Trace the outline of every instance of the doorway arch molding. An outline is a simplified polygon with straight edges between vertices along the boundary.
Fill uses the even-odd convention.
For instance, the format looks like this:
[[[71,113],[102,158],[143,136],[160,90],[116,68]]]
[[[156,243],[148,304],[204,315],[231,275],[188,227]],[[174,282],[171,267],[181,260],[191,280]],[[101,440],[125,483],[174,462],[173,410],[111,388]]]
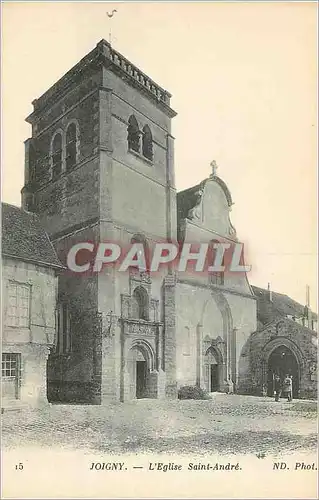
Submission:
[[[284,337],[277,337],[272,339],[263,347],[262,354],[262,361],[267,365],[270,357],[274,350],[279,347],[284,346],[290,350],[294,355],[296,359],[300,369],[302,369],[304,365],[305,361],[303,355],[299,348],[291,339]]]
[[[142,339],[136,339],[134,340],[133,340],[129,349],[130,350],[136,349],[140,351],[142,353],[146,360],[148,369],[152,372],[156,370],[156,364],[155,355],[154,351],[152,347],[146,340]]]
[[[224,364],[224,358],[223,354],[220,349],[217,342],[213,340],[214,341],[211,341],[209,345],[204,347],[204,353],[203,351],[204,356],[210,355],[208,354],[211,353],[215,356],[218,365],[220,365]]]

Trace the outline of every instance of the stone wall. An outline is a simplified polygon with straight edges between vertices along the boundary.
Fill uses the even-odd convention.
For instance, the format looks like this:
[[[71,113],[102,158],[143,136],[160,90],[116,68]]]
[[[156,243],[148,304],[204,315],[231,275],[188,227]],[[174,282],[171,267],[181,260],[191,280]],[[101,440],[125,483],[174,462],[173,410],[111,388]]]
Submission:
[[[101,377],[102,369],[101,365],[102,343],[102,324],[100,315],[93,311],[77,311],[71,316],[72,348],[70,352],[62,353],[58,353],[53,350],[48,359],[48,397],[49,401],[56,402],[71,403],[69,402],[101,404]]]
[[[206,286],[195,282],[195,278],[188,280],[180,278],[178,282],[176,292],[176,332],[177,354],[177,379],[179,385],[196,385],[200,376],[200,384],[203,384],[203,357],[200,358],[200,374],[197,367],[198,349],[200,349],[200,356],[202,356],[202,347],[204,339],[210,339],[210,342],[219,338],[223,343],[225,351],[225,377],[231,376],[235,389],[240,391],[241,379],[244,375],[244,366],[239,361],[241,352],[250,335],[256,327],[256,302],[252,296],[232,292],[228,289],[223,290],[222,287]],[[198,330],[200,330],[200,346],[197,345]]]

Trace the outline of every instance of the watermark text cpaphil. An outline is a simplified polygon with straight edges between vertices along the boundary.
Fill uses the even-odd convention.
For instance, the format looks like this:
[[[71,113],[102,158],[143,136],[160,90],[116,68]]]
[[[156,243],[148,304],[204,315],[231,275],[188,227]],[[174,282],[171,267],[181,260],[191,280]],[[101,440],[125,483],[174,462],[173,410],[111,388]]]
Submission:
[[[123,272],[127,271],[133,266],[141,271],[158,272],[162,266],[170,266],[179,272],[218,273],[245,273],[251,271],[251,266],[244,263],[243,243],[216,243],[212,244],[206,243],[185,243],[181,245],[170,242],[155,243],[151,249],[142,243],[134,243],[125,247],[113,242],[102,242],[96,245],[92,242],[78,242],[69,249],[66,260],[68,269],[74,273],[101,272],[104,266],[109,265],[116,266],[118,271]]]

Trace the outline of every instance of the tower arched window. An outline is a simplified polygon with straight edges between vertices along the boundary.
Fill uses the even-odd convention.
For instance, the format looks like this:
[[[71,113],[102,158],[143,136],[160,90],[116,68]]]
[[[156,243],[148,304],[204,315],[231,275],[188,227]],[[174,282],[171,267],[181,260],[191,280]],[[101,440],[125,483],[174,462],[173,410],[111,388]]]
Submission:
[[[211,284],[220,285],[224,285],[224,271],[214,271],[209,273],[209,280]],[[221,243],[217,240],[212,240],[209,245],[209,266],[213,266],[214,264],[217,251],[214,247],[215,244],[219,244]],[[222,264],[220,265],[224,266],[225,264],[224,259],[225,261],[224,255],[223,257]]]
[[[149,319],[149,299],[148,294],[144,287],[139,286],[133,291],[132,304],[132,317],[136,319],[140,319],[147,320]]]
[[[131,115],[128,122],[128,130],[127,128],[128,134],[127,138],[128,142],[128,148],[136,152],[140,152],[140,135],[138,123],[134,115]]]
[[[143,154],[147,159],[152,160],[153,158],[153,143],[152,134],[149,126],[145,125],[143,128],[142,145],[142,150]]]
[[[76,156],[77,150],[76,145],[77,131],[76,126],[73,122],[68,126],[66,134],[66,171],[70,171],[76,164]]]
[[[53,140],[52,147],[52,178],[55,179],[61,174],[62,170],[62,137],[61,133],[57,133],[54,138]]]

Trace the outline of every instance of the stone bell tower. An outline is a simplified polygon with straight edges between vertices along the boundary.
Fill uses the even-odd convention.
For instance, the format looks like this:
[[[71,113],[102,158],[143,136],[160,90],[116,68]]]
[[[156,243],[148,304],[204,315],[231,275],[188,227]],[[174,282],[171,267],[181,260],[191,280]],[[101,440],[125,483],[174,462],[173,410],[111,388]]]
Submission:
[[[111,241],[126,245],[137,239],[150,249],[155,241],[176,240],[176,194],[175,190],[173,140],[171,133],[171,120],[176,114],[170,107],[170,94],[157,84],[119,53],[104,39],[97,46],[40,97],[33,101],[34,111],[26,120],[32,125],[32,137],[25,142],[25,184],[22,190],[22,206],[39,215],[61,259],[65,263],[69,248],[76,243],[86,241],[95,243]],[[113,267],[107,267],[101,272],[78,276],[66,271],[60,275],[57,311],[57,341],[48,366],[48,381],[51,400],[100,402],[107,398],[122,399],[140,394],[155,397],[174,394],[175,378],[174,282],[163,274],[155,278],[129,273],[120,275]],[[140,378],[148,378],[148,387],[137,386],[138,376],[135,371],[140,369]],[[144,314],[138,300],[144,300]],[[135,365],[130,373],[130,363]]]

